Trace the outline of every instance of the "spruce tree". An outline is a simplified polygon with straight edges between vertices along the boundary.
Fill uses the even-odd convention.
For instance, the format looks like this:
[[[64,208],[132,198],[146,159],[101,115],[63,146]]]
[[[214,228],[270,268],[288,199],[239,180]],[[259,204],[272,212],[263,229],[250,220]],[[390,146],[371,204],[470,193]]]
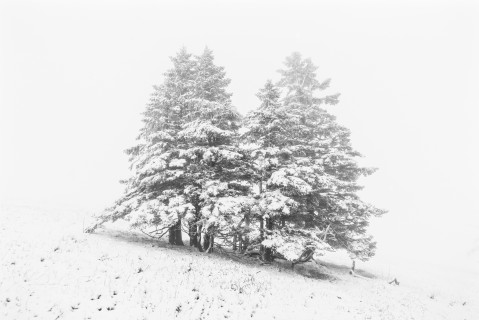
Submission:
[[[278,87],[269,79],[257,95],[261,103],[258,109],[249,113],[245,120],[246,131],[243,135],[243,140],[249,150],[254,172],[253,181],[256,185],[256,201],[252,209],[254,221],[258,230],[257,237],[249,236],[252,240],[252,244],[259,245],[262,260],[269,261],[273,260],[272,246],[266,246],[262,243],[271,237],[274,221],[279,221],[283,227],[295,204],[294,200],[284,196],[277,190],[267,188],[267,182],[273,173],[287,163],[290,157],[287,149],[289,138],[289,128],[292,124],[290,118],[280,103],[280,92]]]
[[[161,236],[168,231],[170,243],[182,245],[182,220],[187,222],[190,245],[197,246],[200,251],[212,252],[216,235],[226,242],[241,224],[241,214],[250,208],[250,202],[247,196],[250,186],[247,180],[250,171],[245,160],[245,155],[238,146],[238,131],[241,119],[239,114],[231,104],[231,95],[226,89],[230,81],[226,76],[224,68],[215,65],[212,51],[206,48],[202,55],[193,57],[183,49],[172,60],[174,67],[166,72],[163,85],[155,87],[155,91],[144,115],[144,126],[141,131],[138,145],[128,150],[133,176],[124,182],[127,186],[124,196],[100,218],[99,224],[109,220],[124,219],[130,221],[132,227],[140,228],[154,236]]]
[[[183,143],[178,136],[188,115],[191,102],[194,97],[195,61],[184,47],[171,59],[174,67],[166,71],[164,83],[160,86],[155,86],[152,96],[143,117],[143,127],[138,138],[139,144],[125,151],[130,155],[131,168],[133,174],[131,178],[123,182],[126,186],[125,194],[100,218],[100,224],[109,220],[114,221],[121,218],[129,221],[132,227],[143,229],[155,236],[161,236],[168,232],[170,244],[183,245],[181,229],[182,219],[186,214],[194,209],[185,196],[184,191],[187,181],[185,166],[187,161],[181,157],[181,150]]]
[[[317,97],[314,93],[327,89],[330,83],[329,79],[320,83],[316,78],[316,69],[310,59],[302,59],[301,54],[296,53],[286,59],[285,69],[280,70],[282,77],[279,84],[286,92],[283,104],[296,124],[290,128],[295,141],[291,148],[292,156],[296,159],[295,164],[277,175],[277,186],[294,177],[307,183],[309,190],[302,195],[301,199],[297,199],[302,208],[298,218],[302,221],[303,229],[312,235],[315,229],[322,231],[315,234],[327,245],[334,249],[346,249],[353,258],[366,259],[374,254],[375,243],[367,233],[370,216],[380,216],[386,212],[363,202],[356,193],[363,188],[356,182],[360,176],[372,174],[376,169],[358,166],[357,159],[361,155],[352,148],[349,130],[337,123],[335,117],[321,106],[338,104],[339,94]]]
[[[320,96],[316,95],[330,86],[330,80],[319,82],[316,78],[316,68],[311,61],[296,53],[287,58],[278,85],[269,80],[257,95],[260,101],[258,109],[248,114],[244,120],[244,133],[240,136],[241,117],[231,103],[231,94],[226,90],[229,82],[223,67],[215,66],[213,52],[206,48],[202,55],[193,57],[184,48],[172,59],[173,67],[165,73],[164,84],[156,87],[145,112],[137,145],[127,150],[130,157],[132,177],[126,181],[125,195],[100,217],[97,225],[122,218],[129,221],[131,225],[159,238],[168,232],[170,244],[182,245],[182,226],[187,227],[191,245],[210,253],[218,240],[223,244],[231,244],[234,249],[259,248],[263,260],[270,261],[279,256],[295,263],[306,261],[326,250],[346,249],[353,259],[367,259],[374,254],[375,242],[367,233],[370,216],[379,216],[385,212],[361,201],[357,193],[361,188],[357,182],[359,176],[371,174],[375,169],[359,167],[356,159],[361,155],[351,147],[350,131],[337,123],[335,118],[322,105],[338,103],[339,94]]]
[[[236,225],[241,221],[240,212],[248,207],[248,200],[245,196],[249,190],[249,185],[245,180],[248,174],[244,155],[238,147],[238,131],[240,124],[240,115],[231,104],[231,95],[226,89],[230,81],[226,76],[224,68],[215,65],[212,51],[206,48],[202,55],[196,58],[195,98],[192,102],[190,112],[191,120],[184,125],[182,130],[178,135],[184,143],[183,155],[188,158],[187,172],[191,179],[186,191],[195,210],[186,217],[189,223],[190,238],[195,235],[194,245],[208,252],[213,250],[215,236],[225,240],[229,239]]]
[[[264,260],[271,260],[273,256],[283,257],[294,262],[310,259],[314,253],[320,254],[326,250],[345,249],[354,257],[366,259],[373,254],[375,245],[371,237],[366,234],[366,230],[370,216],[383,214],[384,212],[362,202],[356,194],[361,188],[357,183],[358,176],[370,174],[375,170],[358,166],[356,159],[360,155],[351,147],[349,130],[337,124],[334,116],[320,106],[327,104],[333,105],[337,103],[339,94],[317,97],[316,92],[324,90],[329,86],[330,80],[319,82],[316,78],[316,68],[309,59],[302,59],[301,54],[295,53],[286,59],[285,69],[279,71],[282,77],[277,86],[282,90],[281,99],[277,89],[269,81],[258,95],[261,101],[261,106],[247,117],[246,125],[248,130],[244,137],[249,141],[257,144],[254,155],[259,155],[256,171],[260,187],[259,200],[254,208],[260,217],[259,221],[260,239]]]

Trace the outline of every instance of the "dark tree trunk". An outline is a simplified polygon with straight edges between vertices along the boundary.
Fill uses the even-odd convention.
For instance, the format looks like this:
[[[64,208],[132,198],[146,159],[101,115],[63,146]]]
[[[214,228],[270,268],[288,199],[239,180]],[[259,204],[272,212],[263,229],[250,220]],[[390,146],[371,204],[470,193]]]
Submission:
[[[263,228],[264,226],[264,222],[263,217],[260,217],[260,241],[262,244],[262,242],[264,239],[264,232]],[[264,246],[261,244],[260,247],[260,252],[262,256],[264,251]]]
[[[190,222],[189,227],[189,239],[190,237],[189,245],[192,246],[197,246],[197,236],[196,232],[197,228],[196,223],[192,222]]]
[[[206,251],[207,251],[210,245],[210,235],[206,233],[204,234],[203,235],[203,250]]]
[[[181,228],[182,224],[181,222],[181,218],[179,218],[177,224],[176,223],[175,234],[175,244],[178,245],[183,246],[184,244],[182,238],[182,232]]]
[[[260,219],[260,240],[263,241],[264,239],[264,220],[262,216]]]
[[[200,208],[198,195],[192,198],[193,202],[193,205],[195,209],[195,220],[189,224],[189,228],[190,246],[193,246],[198,247],[198,246],[200,239],[201,228],[199,227],[198,223],[200,216]]]
[[[234,234],[233,238],[233,242],[232,249],[233,251],[237,251],[237,238],[238,238],[237,234]]]
[[[269,262],[273,261],[272,248],[268,247],[264,247],[263,250],[263,260],[267,262]],[[270,218],[266,218],[265,224],[267,230],[272,230],[273,224],[272,219]]]
[[[240,237],[241,244],[240,247],[241,253],[244,253],[249,245],[249,238],[247,234],[248,234],[250,225],[250,217],[248,213],[245,218],[245,227],[246,234],[244,237]]]
[[[196,246],[200,252],[202,252],[204,251],[202,245],[201,240],[202,232],[201,234],[202,228],[202,226],[200,225],[197,226],[196,237]]]
[[[213,253],[214,241],[214,236],[212,233],[209,237],[209,245],[206,251],[208,253]]]
[[[175,245],[184,245],[182,239],[181,221],[181,217],[173,226],[169,228],[169,235],[168,240],[170,244]]]
[[[176,241],[175,240],[176,237],[175,228],[176,225],[169,227],[168,234],[168,240],[169,244],[174,245]]]

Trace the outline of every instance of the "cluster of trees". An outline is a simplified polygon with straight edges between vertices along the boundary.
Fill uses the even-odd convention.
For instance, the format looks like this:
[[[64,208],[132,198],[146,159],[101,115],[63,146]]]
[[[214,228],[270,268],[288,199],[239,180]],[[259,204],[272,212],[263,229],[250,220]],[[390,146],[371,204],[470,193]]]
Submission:
[[[376,244],[366,232],[370,216],[381,216],[384,212],[362,201],[356,193],[362,188],[357,182],[359,176],[372,174],[374,169],[359,166],[356,159],[361,155],[351,147],[349,130],[339,124],[323,106],[337,104],[339,94],[317,96],[330,86],[330,80],[318,81],[314,64],[297,53],[287,57],[278,82],[268,81],[258,92],[259,106],[243,118],[231,104],[231,94],[226,90],[230,82],[223,67],[215,65],[212,51],[207,49],[199,56],[193,56],[183,48],[172,59],[173,67],[166,72],[163,84],[155,88],[144,115],[144,125],[138,138],[138,144],[126,151],[130,158],[132,177],[122,182],[127,186],[124,195],[100,216],[98,222],[90,231],[105,222],[124,218],[133,226],[157,238],[167,235],[171,244],[184,245],[183,234],[188,234],[190,245],[203,252],[212,252],[216,246],[228,246],[240,252],[258,252],[265,262],[280,258],[295,262],[329,250],[344,249],[355,259],[366,260],[374,254]]]

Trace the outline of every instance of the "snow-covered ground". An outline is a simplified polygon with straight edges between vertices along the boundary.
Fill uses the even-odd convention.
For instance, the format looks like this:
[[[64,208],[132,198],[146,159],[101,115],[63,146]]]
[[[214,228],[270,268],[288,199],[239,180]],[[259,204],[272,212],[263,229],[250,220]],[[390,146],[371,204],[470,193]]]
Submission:
[[[312,264],[297,266],[293,272],[285,263],[262,267],[255,259],[240,259],[225,253],[204,254],[187,247],[174,247],[145,238],[140,234],[123,229],[120,225],[111,226],[94,234],[82,233],[83,226],[87,224],[89,213],[72,210],[42,210],[37,208],[16,206],[2,206],[0,212],[0,319],[250,319],[479,319],[479,270],[467,266],[454,268],[441,265],[373,260],[366,264],[358,264],[360,274],[369,278],[352,277],[348,273],[349,261],[341,255],[333,255],[322,258],[323,267]],[[400,282],[399,286],[387,284],[395,276]]]

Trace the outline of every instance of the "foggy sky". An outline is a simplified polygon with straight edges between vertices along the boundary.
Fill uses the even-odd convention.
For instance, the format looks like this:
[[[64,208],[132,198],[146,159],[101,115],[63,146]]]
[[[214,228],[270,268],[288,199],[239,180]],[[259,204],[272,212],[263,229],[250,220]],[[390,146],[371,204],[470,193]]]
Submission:
[[[168,57],[174,55],[182,45],[197,55],[207,46],[214,51],[217,64],[224,66],[232,81],[233,103],[243,114],[259,105],[255,94],[268,78],[276,80],[285,57],[295,50],[310,58],[318,67],[319,80],[332,78],[330,93],[341,92],[340,104],[328,109],[337,115],[340,123],[351,129],[354,147],[365,156],[361,163],[379,168],[378,172],[362,181],[366,188],[362,193],[365,199],[390,212],[371,226],[382,251],[402,257],[412,255],[433,260],[446,252],[460,259],[473,249],[472,243],[479,233],[478,187],[479,87],[479,39],[478,6],[472,1],[366,2],[346,1],[316,2],[281,1],[177,1],[171,2],[127,1],[44,1],[41,5],[30,1],[2,1],[0,5],[0,202],[81,208],[93,213],[111,205],[124,189],[117,181],[129,175],[127,158],[122,151],[132,145],[141,125],[141,115],[154,85],[162,82],[164,73],[171,65]]]

